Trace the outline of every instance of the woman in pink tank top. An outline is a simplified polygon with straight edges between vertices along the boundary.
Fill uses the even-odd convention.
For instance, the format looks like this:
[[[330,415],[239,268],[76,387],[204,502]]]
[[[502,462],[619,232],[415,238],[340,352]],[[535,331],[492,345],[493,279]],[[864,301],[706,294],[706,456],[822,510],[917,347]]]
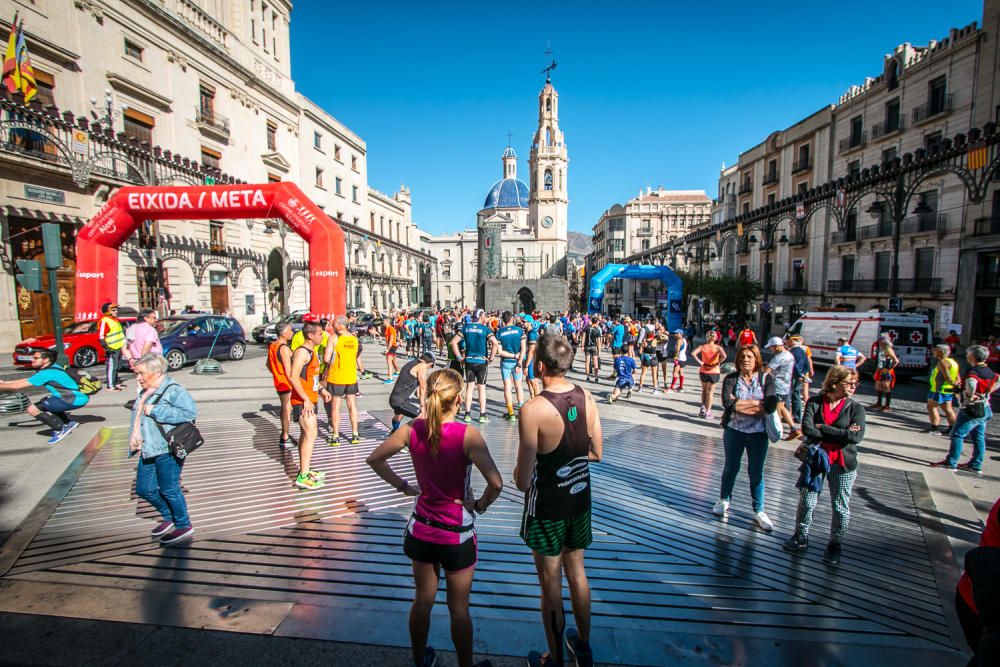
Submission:
[[[404,494],[418,497],[404,535],[404,552],[412,561],[416,590],[410,617],[411,644],[415,666],[430,666],[436,663],[435,651],[426,644],[440,569],[444,569],[448,594],[452,633],[459,664],[463,667],[472,667],[473,630],[468,606],[477,555],[474,515],[484,512],[499,495],[503,485],[501,476],[479,431],[455,420],[462,396],[462,378],[455,370],[440,369],[427,377],[424,416],[396,430],[368,457],[367,462],[380,477]],[[417,483],[411,483],[397,475],[387,463],[390,458],[408,445]],[[474,500],[470,483],[473,464],[488,483],[480,499]],[[480,667],[488,666],[490,661],[482,661]]]

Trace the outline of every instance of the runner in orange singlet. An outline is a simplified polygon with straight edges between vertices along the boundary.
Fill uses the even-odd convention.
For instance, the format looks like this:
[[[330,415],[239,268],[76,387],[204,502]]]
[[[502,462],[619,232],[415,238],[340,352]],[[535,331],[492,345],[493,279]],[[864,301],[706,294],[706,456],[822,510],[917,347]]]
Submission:
[[[701,394],[701,407],[698,415],[712,420],[712,408],[714,387],[720,379],[720,366],[728,358],[722,347],[717,344],[718,334],[713,330],[706,333],[707,340],[693,352],[692,357],[700,363],[699,375],[702,387]]]
[[[274,386],[279,398],[280,406],[280,426],[279,447],[286,449],[292,448],[295,444],[289,434],[291,410],[291,398],[292,388],[290,380],[292,351],[289,343],[294,333],[290,323],[285,322],[278,326],[277,339],[269,345],[268,351],[267,366],[272,375]]]
[[[326,403],[332,399],[326,389],[320,386],[319,358],[316,352],[316,346],[322,341],[323,329],[317,322],[306,322],[302,329],[305,343],[293,353],[290,380],[292,387],[291,401],[293,416],[299,423],[301,430],[299,444],[300,464],[295,486],[301,489],[315,489],[323,486],[325,474],[310,469],[313,448],[317,433],[316,403],[321,397]]]
[[[398,334],[397,330],[390,319],[385,319],[384,336],[385,336],[386,350],[385,354],[387,366],[387,374],[383,384],[392,384],[394,378],[399,375],[400,369],[396,357],[397,352]]]

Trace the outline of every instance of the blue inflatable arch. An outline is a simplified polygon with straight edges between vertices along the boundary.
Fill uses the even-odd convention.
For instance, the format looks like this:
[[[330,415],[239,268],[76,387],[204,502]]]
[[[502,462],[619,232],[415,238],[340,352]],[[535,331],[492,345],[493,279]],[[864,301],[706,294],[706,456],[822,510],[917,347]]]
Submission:
[[[683,326],[682,317],[682,281],[669,267],[660,265],[634,265],[608,264],[591,277],[588,307],[588,313],[603,313],[603,303],[606,284],[615,278],[623,278],[641,280],[650,280],[659,279],[667,289],[668,306],[667,313],[667,329],[672,331]]]

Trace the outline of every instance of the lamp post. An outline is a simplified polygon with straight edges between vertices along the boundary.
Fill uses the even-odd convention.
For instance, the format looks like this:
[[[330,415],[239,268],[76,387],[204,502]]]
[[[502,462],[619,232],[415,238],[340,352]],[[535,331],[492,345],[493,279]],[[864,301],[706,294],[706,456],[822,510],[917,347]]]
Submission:
[[[763,293],[760,317],[761,336],[759,340],[765,340],[769,337],[771,320],[771,305],[769,301],[771,282],[774,272],[770,268],[770,252],[774,244],[774,236],[778,223],[778,221],[764,223],[761,229],[761,247],[765,250],[764,264],[762,269],[763,279]],[[783,233],[778,242],[784,244],[788,242],[787,236]],[[749,242],[756,242],[756,236],[750,235]]]
[[[100,103],[97,98],[93,97],[89,100],[92,107],[91,114],[95,121],[112,129],[114,128],[114,119],[116,115],[122,114],[129,109],[128,104],[122,103],[115,108],[113,93],[109,87],[104,90],[104,98]]]

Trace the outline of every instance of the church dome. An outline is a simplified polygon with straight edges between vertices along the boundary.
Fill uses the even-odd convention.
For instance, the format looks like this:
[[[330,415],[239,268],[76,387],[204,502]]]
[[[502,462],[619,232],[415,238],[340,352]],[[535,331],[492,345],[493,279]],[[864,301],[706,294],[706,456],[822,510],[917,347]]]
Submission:
[[[508,146],[503,153],[502,158],[517,158],[517,155],[512,147]]]
[[[484,209],[503,208],[528,208],[529,198],[529,190],[526,184],[514,178],[505,178],[495,183],[488,192],[483,207]]]

